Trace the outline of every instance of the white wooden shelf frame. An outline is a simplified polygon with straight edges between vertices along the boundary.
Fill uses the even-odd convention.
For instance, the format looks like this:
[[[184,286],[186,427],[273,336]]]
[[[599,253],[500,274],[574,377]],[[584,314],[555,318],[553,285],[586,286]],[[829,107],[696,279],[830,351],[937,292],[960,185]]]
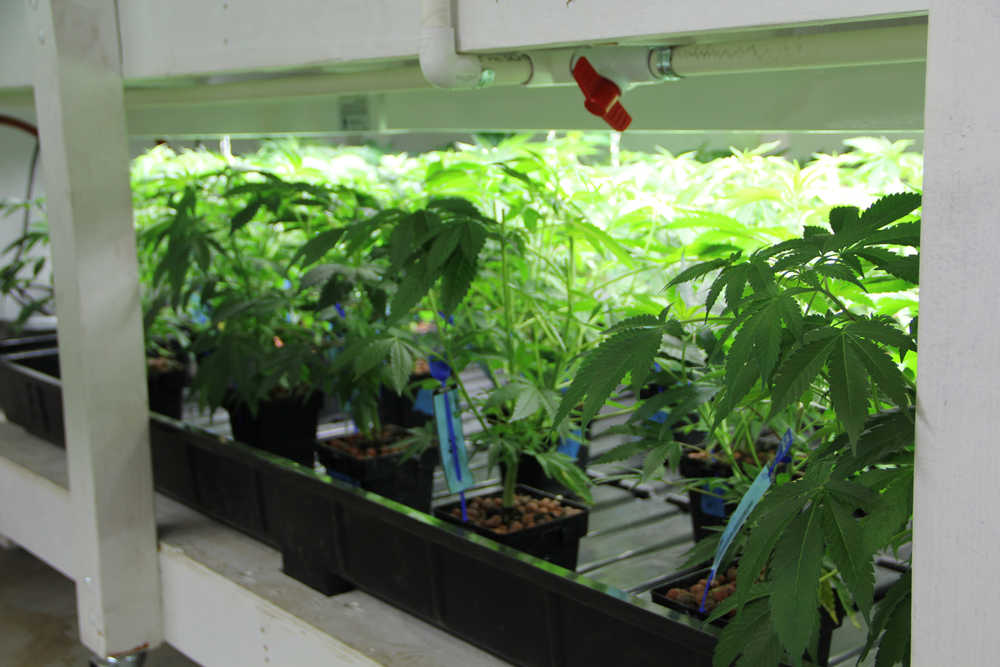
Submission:
[[[133,244],[130,240],[125,141],[127,135],[342,131],[331,96],[283,97],[265,84],[247,99],[185,104],[185,95],[234,75],[311,74],[412,65],[419,47],[417,3],[407,0],[213,1],[24,0],[0,5],[0,106],[39,118],[54,245],[65,381],[72,500],[2,457],[0,528],[78,580],[82,639],[97,653],[116,653],[167,639],[198,644],[198,633],[172,638],[170,609],[179,592],[172,555],[156,552],[141,367]],[[1000,610],[987,603],[1000,597],[1000,579],[986,575],[1000,539],[993,516],[1000,497],[1000,460],[991,453],[994,417],[1000,404],[1000,348],[995,341],[1000,275],[994,252],[998,244],[1000,126],[996,122],[1000,96],[993,65],[1000,60],[1000,7],[995,0],[771,0],[669,1],[459,0],[456,29],[459,51],[485,53],[596,44],[686,43],[927,18],[929,23],[927,65],[738,77],[676,83],[667,93],[637,92],[637,129],[697,131],[711,129],[882,131],[924,128],[926,150],[915,531],[913,665],[992,665],[1000,648]],[[596,121],[581,115],[569,89],[447,92],[425,90],[370,96],[376,108],[372,130],[500,128],[597,127]],[[141,85],[177,91],[172,103],[145,106],[127,101]],[[48,526],[24,516],[27,508],[75,535],[71,550]],[[184,606],[193,615],[211,596],[188,588]],[[125,353],[101,354],[99,343],[117,339]],[[880,83],[907,82],[893,94],[879,94]],[[234,644],[257,628],[232,626]],[[123,581],[100,575],[121,567]]]

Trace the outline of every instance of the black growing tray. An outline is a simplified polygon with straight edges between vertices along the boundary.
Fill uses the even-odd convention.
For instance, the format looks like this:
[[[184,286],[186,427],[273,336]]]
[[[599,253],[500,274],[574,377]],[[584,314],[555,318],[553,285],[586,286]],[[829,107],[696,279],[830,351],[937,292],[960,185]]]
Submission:
[[[155,413],[150,421],[154,478],[157,490],[280,549],[285,573],[329,595],[355,586],[515,664],[536,667],[563,667],[611,664],[622,667],[669,662],[692,667],[710,667],[716,632],[688,616],[645,601],[377,495],[317,473],[298,464]],[[59,390],[59,381],[9,359],[0,362],[0,388],[17,378]]]

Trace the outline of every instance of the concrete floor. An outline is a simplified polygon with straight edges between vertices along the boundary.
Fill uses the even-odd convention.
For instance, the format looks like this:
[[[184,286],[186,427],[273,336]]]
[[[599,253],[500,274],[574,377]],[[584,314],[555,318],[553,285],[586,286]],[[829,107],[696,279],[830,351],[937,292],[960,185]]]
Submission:
[[[5,548],[0,543],[0,667],[86,667],[91,654],[78,641],[74,583],[21,548]],[[168,645],[148,655],[145,667],[198,667],[197,663],[191,661]]]

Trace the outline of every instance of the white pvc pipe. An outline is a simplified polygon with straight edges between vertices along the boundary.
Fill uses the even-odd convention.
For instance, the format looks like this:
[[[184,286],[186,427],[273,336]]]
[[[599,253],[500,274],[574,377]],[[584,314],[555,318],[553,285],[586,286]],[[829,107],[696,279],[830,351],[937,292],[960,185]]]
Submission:
[[[483,69],[478,57],[469,55],[461,55],[457,53],[451,0],[422,0],[421,35],[419,58],[420,66],[425,78],[435,87],[448,88],[477,88],[482,82]]]
[[[821,32],[794,36],[712,44],[698,44],[674,47],[671,59],[673,70],[682,77],[735,74],[743,73],[921,62],[926,61],[927,25],[909,25],[905,26],[830,32]]]

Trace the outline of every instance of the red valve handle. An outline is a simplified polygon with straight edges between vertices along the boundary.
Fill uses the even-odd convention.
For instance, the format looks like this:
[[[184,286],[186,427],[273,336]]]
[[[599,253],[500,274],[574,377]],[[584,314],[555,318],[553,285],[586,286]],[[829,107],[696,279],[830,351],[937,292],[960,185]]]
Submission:
[[[621,90],[614,82],[598,74],[586,57],[580,56],[573,68],[573,75],[585,97],[585,108],[593,114],[600,117],[606,121],[610,127],[620,132],[625,130],[630,124],[632,119],[620,102]]]

